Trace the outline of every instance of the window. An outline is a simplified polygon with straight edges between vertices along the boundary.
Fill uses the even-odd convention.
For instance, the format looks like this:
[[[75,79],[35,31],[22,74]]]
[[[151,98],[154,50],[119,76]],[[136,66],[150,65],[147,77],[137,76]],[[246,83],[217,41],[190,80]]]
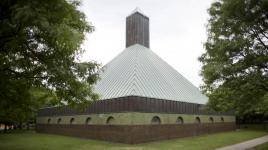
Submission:
[[[51,123],[51,119],[49,118],[47,122],[49,125]]]
[[[209,120],[210,123],[214,123],[214,121],[213,117],[210,117]]]
[[[159,117],[158,116],[154,116],[151,121],[151,124],[161,124],[161,121]]]
[[[111,125],[115,123],[115,121],[114,117],[111,116],[107,118],[106,124]]]
[[[86,120],[85,124],[86,122],[86,126],[87,125],[91,124],[91,120],[92,121],[90,117],[89,116]]]
[[[221,117],[221,122],[224,122],[224,117]]]
[[[57,124],[60,124],[62,119],[60,117],[57,121]]]
[[[200,124],[201,122],[200,118],[198,117],[196,117],[195,122],[195,123]]]
[[[71,125],[75,123],[75,119],[73,117],[72,119],[71,117],[70,122]]]
[[[176,121],[176,124],[183,124],[184,122],[182,117],[178,117]]]

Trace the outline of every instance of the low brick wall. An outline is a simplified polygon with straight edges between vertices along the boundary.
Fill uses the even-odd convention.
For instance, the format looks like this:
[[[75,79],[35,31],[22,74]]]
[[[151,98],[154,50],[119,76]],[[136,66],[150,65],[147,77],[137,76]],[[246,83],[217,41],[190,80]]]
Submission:
[[[46,133],[63,135],[94,139],[131,144],[143,143],[144,142],[154,141],[167,139],[178,138],[186,137],[219,132],[235,130],[237,125],[234,123],[203,123],[201,124],[184,124],[180,125],[176,124],[164,125],[59,125],[55,124],[51,125],[45,124],[38,124],[36,130],[40,133]]]

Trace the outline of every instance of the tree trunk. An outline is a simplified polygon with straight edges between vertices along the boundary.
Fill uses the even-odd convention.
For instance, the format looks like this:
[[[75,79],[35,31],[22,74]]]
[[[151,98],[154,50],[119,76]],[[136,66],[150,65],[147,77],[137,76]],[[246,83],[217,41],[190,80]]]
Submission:
[[[5,122],[4,127],[4,133],[7,133],[7,124]]]
[[[31,129],[30,128],[30,124],[28,122],[27,124],[27,130]]]
[[[22,127],[22,122],[19,122],[19,125],[18,127],[21,131]]]

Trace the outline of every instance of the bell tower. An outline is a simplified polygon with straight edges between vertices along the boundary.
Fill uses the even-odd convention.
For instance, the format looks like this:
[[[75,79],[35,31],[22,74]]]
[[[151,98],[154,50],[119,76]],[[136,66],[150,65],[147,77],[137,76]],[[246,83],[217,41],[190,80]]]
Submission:
[[[126,47],[128,47],[135,44],[139,44],[144,46],[148,48],[150,47],[149,36],[149,18],[142,13],[137,7],[126,19]]]

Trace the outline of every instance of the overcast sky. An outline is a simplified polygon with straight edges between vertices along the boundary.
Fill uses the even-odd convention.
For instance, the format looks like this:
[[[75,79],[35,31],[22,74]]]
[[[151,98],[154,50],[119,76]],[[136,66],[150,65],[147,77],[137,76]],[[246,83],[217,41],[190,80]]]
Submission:
[[[131,0],[84,0],[82,3],[81,10],[86,14],[87,20],[95,26],[95,31],[87,35],[87,38],[84,44],[84,48],[86,51],[81,60],[94,60],[104,65],[125,49],[125,19],[137,6],[141,9],[143,13],[150,18],[150,48],[158,55],[196,86],[198,87],[203,83],[200,75],[201,65],[197,58],[204,52],[203,44],[206,40],[206,25],[209,17],[207,11],[213,1],[214,0]]]

